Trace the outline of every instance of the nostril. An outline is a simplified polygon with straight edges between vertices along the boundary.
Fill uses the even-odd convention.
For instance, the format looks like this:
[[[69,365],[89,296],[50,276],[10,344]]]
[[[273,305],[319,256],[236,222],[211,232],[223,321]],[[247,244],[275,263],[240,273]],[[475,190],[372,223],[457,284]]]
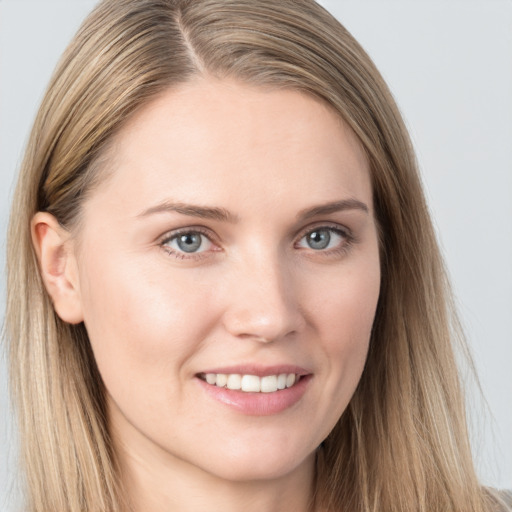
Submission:
[[[273,341],[273,340],[267,337],[260,336],[256,335],[248,334],[242,334],[238,336],[242,338],[249,338],[255,341],[262,343],[269,343]]]

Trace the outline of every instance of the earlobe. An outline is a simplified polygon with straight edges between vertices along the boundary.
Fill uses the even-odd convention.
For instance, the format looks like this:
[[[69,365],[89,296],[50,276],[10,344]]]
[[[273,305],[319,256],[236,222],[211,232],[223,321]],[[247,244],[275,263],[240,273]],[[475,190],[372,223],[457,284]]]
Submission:
[[[82,305],[80,291],[78,269],[72,241],[68,231],[62,227],[54,216],[45,212],[38,212],[32,219],[31,228],[32,238],[39,264],[40,273],[47,291],[51,298],[56,312],[63,321],[73,324],[79,323],[83,321]]]

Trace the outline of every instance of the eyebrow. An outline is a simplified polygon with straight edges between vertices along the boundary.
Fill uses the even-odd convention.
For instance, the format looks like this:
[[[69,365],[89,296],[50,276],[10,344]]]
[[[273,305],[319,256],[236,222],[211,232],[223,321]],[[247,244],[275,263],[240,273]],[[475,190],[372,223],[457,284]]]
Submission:
[[[356,199],[347,199],[327,203],[300,211],[297,215],[298,219],[306,220],[319,215],[325,215],[347,210],[359,210],[368,213],[369,209],[366,204]]]
[[[226,222],[233,223],[238,222],[238,217],[224,208],[195,205],[178,202],[165,201],[157,205],[149,208],[137,215],[138,218],[144,217],[155,214],[168,213],[175,212],[183,215]]]
[[[195,205],[178,202],[165,201],[149,208],[137,215],[137,219],[155,214],[170,213],[174,212],[183,215],[232,223],[236,223],[240,220],[238,216],[223,208]],[[359,210],[368,213],[370,208],[364,203],[355,199],[347,199],[327,203],[302,210],[297,215],[297,219],[302,220],[306,220],[319,215],[325,215],[347,210]]]

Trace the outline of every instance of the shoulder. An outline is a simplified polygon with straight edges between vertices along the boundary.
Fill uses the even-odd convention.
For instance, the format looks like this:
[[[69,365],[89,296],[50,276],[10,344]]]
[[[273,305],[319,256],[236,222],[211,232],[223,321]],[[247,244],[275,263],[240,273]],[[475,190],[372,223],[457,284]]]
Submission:
[[[487,489],[487,491],[493,499],[493,506],[489,508],[489,512],[512,512],[512,490],[503,490],[499,491],[492,489]]]

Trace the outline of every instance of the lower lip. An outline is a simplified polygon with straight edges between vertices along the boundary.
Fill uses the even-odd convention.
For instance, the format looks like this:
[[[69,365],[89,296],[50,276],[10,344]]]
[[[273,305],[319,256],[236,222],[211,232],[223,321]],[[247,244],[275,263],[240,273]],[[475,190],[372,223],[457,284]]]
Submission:
[[[306,390],[311,379],[311,375],[301,377],[299,381],[292,387],[269,393],[265,393],[261,392],[257,393],[245,392],[237,390],[233,390],[209,384],[198,378],[197,379],[209,396],[222,403],[246,415],[261,416],[266,416],[280,413],[290,408],[300,401]]]

